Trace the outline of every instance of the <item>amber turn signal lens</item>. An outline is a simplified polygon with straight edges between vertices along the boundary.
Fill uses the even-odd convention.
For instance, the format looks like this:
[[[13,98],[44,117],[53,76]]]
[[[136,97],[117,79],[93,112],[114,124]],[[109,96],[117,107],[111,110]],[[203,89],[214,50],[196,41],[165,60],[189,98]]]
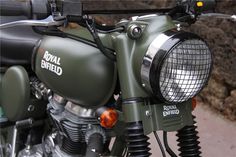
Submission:
[[[204,3],[202,1],[198,1],[197,3],[197,7],[203,7]]]
[[[105,128],[112,128],[116,123],[118,119],[118,112],[117,114],[116,110],[108,108],[109,109],[104,110],[100,116],[100,125],[104,127]]]
[[[195,109],[197,105],[197,101],[195,97],[193,97],[192,100],[192,110],[194,110]]]

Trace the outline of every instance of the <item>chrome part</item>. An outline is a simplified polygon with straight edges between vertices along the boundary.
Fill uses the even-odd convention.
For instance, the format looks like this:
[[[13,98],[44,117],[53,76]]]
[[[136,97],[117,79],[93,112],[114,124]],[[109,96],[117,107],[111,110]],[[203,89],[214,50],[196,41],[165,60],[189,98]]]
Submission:
[[[137,19],[138,20],[148,19],[151,18],[159,16],[156,14],[149,14],[148,15],[138,16]]]
[[[67,102],[67,105],[66,103],[65,109],[76,115],[80,117],[95,117],[95,111],[92,109],[85,108],[71,102]]]
[[[41,20],[23,20],[17,21],[6,23],[0,25],[0,29],[4,29],[17,26],[35,26],[46,27],[55,26],[59,26],[63,25],[65,21],[64,20],[56,21],[53,19],[53,16],[50,16],[45,19]]]
[[[144,86],[143,87],[148,90],[148,91],[152,93],[153,92],[150,83],[150,72],[151,66],[153,63],[154,58],[160,49],[163,44],[172,37],[170,36],[168,36],[163,33],[161,34],[159,34],[152,42],[148,48],[148,49],[143,59],[143,61],[141,67],[141,74],[142,84],[144,84]]]
[[[45,143],[44,141],[45,144],[41,147],[44,147],[46,153],[49,154],[55,150],[56,146],[55,142],[56,138],[56,134],[58,133],[52,133],[45,138]]]
[[[67,101],[64,97],[62,97],[57,94],[53,94],[53,97],[54,101],[58,103],[59,104],[66,104],[66,100]]]
[[[135,16],[131,17],[132,22],[133,21],[146,19],[158,16],[157,14],[149,14],[147,15],[139,16]]]
[[[56,94],[52,94],[54,95],[50,98],[52,99],[49,99],[49,104],[47,105],[47,109],[51,111],[50,112],[54,115],[56,115],[62,113],[64,111],[64,107],[66,103],[66,100],[62,97]]]
[[[35,108],[33,105],[29,105],[27,110],[29,111],[27,112],[32,112],[36,109]]]
[[[136,21],[137,20],[139,16],[135,16],[131,17],[131,19],[132,21]]]
[[[49,104],[47,106],[47,110],[50,111],[51,116],[54,115],[60,114],[65,110],[64,107],[65,104],[63,102],[62,104],[57,102],[54,98],[54,97],[55,93],[49,101]]]
[[[16,146],[16,142],[18,131],[16,126],[14,126],[13,135],[12,139],[12,143],[11,147],[12,145],[11,153],[11,157],[16,157],[16,151],[15,153]]]
[[[146,116],[149,117],[153,114],[152,113],[150,110],[146,110],[145,113]]]
[[[42,157],[44,156],[42,148],[40,144],[38,145],[36,145],[32,147],[27,147],[19,152],[18,156],[16,157]]]
[[[236,21],[236,15],[231,15],[219,13],[208,13],[206,14],[202,14],[201,13],[200,18],[204,18],[208,17],[206,18],[212,17],[224,19],[228,19],[234,21]]]
[[[135,24],[131,25],[128,29],[128,36],[132,39],[137,39],[141,37],[143,31],[141,27]]]
[[[177,31],[181,31],[182,28],[180,23],[178,23],[177,25],[176,23]]]
[[[46,88],[46,86],[36,78],[35,77],[31,77],[33,78],[30,78],[30,82],[31,90],[32,94],[38,99],[40,100],[43,99],[47,100],[50,96],[50,90]]]
[[[232,15],[231,17],[233,21],[236,21],[236,15]]]

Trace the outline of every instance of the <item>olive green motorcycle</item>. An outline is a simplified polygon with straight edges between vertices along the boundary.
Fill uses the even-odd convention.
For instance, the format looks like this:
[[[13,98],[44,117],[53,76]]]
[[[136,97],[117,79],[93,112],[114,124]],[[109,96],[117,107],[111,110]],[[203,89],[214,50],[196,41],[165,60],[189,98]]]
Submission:
[[[115,156],[146,157],[151,156],[150,144],[148,135],[153,132],[165,157],[165,152],[174,157],[178,156],[169,148],[167,136],[168,132],[177,132],[179,150],[182,157],[200,157],[201,153],[194,118],[192,112],[196,103],[194,98],[206,85],[211,72],[212,64],[212,55],[207,45],[203,39],[195,34],[184,31],[182,28],[193,24],[203,12],[213,10],[215,5],[214,0],[178,0],[175,7],[162,9],[110,10],[86,10],[83,6],[83,1],[69,0],[1,0],[1,62],[0,125],[1,129],[0,144],[0,157],[80,157]],[[93,17],[94,14],[132,14],[131,18],[123,19],[114,25],[99,24]],[[163,145],[160,141],[156,131],[163,131]],[[73,22],[76,27],[67,27]]]

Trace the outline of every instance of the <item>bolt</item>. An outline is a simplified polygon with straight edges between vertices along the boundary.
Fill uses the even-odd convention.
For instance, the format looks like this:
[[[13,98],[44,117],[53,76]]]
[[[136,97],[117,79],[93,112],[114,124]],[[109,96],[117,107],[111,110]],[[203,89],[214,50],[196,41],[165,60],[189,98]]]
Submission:
[[[143,31],[142,31],[141,27],[135,24],[133,25],[131,25],[129,29],[129,33],[128,34],[131,39],[137,39],[141,37]]]
[[[28,108],[29,113],[30,112],[34,111],[35,107],[33,105],[29,105]]]
[[[150,117],[152,115],[151,111],[147,110],[145,112],[146,116]]]
[[[54,140],[55,139],[57,135],[57,133],[52,133],[51,136]]]
[[[192,14],[189,16],[193,19],[195,19],[196,16],[193,14]]]
[[[134,36],[139,36],[142,31],[140,27],[136,27],[132,30],[134,31],[132,32]]]
[[[38,91],[35,92],[35,97],[40,100],[42,99],[42,96],[40,92]]]
[[[140,27],[136,27],[134,28],[133,28],[132,32],[132,36],[135,38],[139,38],[141,36],[142,30]]]
[[[177,31],[180,31],[181,29],[181,25],[179,24],[175,25],[177,26]]]

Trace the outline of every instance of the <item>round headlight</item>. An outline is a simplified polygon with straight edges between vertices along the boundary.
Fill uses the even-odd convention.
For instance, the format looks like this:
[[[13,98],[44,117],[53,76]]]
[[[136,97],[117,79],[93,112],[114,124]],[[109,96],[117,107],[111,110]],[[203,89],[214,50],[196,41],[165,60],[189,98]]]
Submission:
[[[164,33],[159,35],[155,39],[150,45],[143,59],[141,70],[141,75],[143,86],[148,90],[153,93],[153,95],[164,101],[168,103],[177,103],[186,101],[194,96],[200,92],[207,82],[211,71],[212,63],[212,56],[210,51],[207,45],[201,38],[194,34],[186,32],[180,32],[168,31]]]

